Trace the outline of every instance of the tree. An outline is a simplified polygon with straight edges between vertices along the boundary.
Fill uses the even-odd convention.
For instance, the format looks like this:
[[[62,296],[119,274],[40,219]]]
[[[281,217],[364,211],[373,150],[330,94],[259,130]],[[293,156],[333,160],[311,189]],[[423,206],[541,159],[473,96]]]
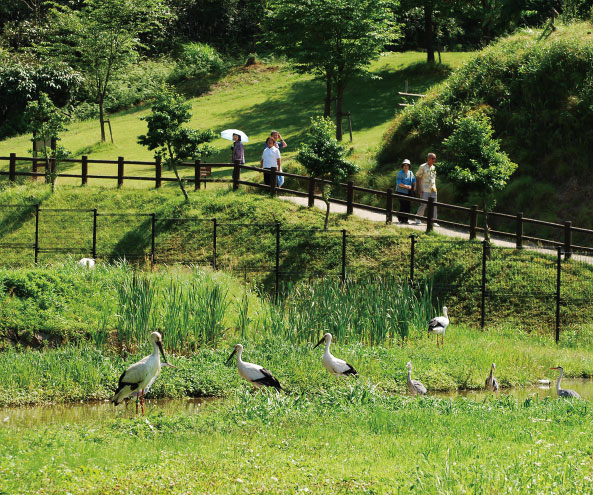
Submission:
[[[338,187],[340,182],[358,171],[359,167],[355,164],[346,160],[349,151],[333,135],[336,127],[330,119],[325,117],[311,118],[311,126],[305,143],[298,152],[296,158],[306,169],[312,178],[331,180],[330,187],[323,187],[322,194],[323,199],[326,204],[326,212],[324,224],[324,229],[327,230],[330,210],[330,198],[334,189]]]
[[[189,198],[178,172],[178,164],[182,161],[188,159],[195,159],[208,156],[212,153],[213,149],[210,145],[204,144],[210,142],[216,137],[214,132],[209,129],[202,131],[187,128],[182,126],[191,120],[191,104],[186,102],[182,96],[178,94],[169,85],[163,85],[154,102],[151,115],[140,118],[148,123],[148,133],[138,137],[138,143],[145,146],[150,150],[155,150],[155,158],[161,158],[167,166],[173,169],[180,188],[187,202]]]
[[[161,6],[164,0],[84,0],[84,4],[79,11],[63,5],[55,5],[49,13],[50,41],[43,46],[41,51],[66,60],[85,76],[87,87],[93,100],[98,104],[101,130],[101,141],[105,141],[105,119],[104,104],[114,75],[137,59],[140,43],[138,38],[141,33],[154,29],[158,25],[160,18],[154,14],[161,15],[165,11]]]
[[[52,140],[59,140],[59,134],[66,130],[66,125],[67,119],[54,104],[46,93],[40,92],[38,100],[29,102],[25,111],[25,120],[28,125],[28,130],[34,134],[33,140],[40,140],[42,144],[40,152],[45,161],[45,168],[46,182],[51,183],[51,192],[55,192],[55,182],[58,175],[57,171],[59,167],[60,160],[68,157],[70,153],[61,146],[57,146],[55,150],[50,149]],[[55,169],[51,165],[51,159],[55,160]]]
[[[296,70],[302,73],[311,73],[324,79],[326,84],[326,92],[324,116],[329,117],[333,89],[336,95],[336,139],[342,140],[342,113],[344,92],[348,81],[355,73],[365,71],[369,63],[378,57],[386,45],[393,42],[398,35],[398,31],[392,22],[392,8],[397,4],[394,0],[277,0],[271,4],[266,33],[267,42],[277,51],[283,54],[289,59]]]
[[[495,193],[503,189],[517,167],[501,149],[499,141],[492,136],[494,132],[489,117],[478,112],[459,119],[451,136],[444,140],[445,159],[441,164],[440,168],[448,179],[459,184],[465,193],[477,193],[481,198],[484,211],[484,224],[485,240],[489,242],[488,213],[495,205]]]

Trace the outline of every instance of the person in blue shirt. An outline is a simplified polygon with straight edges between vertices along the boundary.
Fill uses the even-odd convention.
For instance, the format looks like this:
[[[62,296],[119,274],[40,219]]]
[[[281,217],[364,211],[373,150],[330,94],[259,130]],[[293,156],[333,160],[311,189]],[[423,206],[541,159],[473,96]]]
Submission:
[[[411,164],[408,159],[404,159],[402,163],[401,168],[396,177],[396,192],[400,194],[404,194],[407,196],[413,196],[416,188],[416,179],[413,172],[410,169]],[[400,213],[410,213],[410,200],[402,198],[400,200]],[[409,216],[405,215],[398,215],[398,222],[404,224],[409,224]]]

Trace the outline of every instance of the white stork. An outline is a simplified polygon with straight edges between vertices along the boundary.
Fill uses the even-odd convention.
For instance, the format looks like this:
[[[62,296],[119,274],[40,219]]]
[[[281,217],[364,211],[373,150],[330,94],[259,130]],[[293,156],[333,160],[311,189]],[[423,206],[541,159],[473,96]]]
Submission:
[[[144,414],[144,406],[143,402],[145,389],[148,385],[153,383],[156,378],[160,373],[161,367],[160,355],[162,355],[164,363],[171,367],[167,362],[162,345],[162,338],[159,332],[151,332],[150,339],[153,344],[153,352],[124,371],[120,377],[117,390],[111,400],[116,406],[135,392],[138,398],[139,395],[142,409],[142,414]],[[136,403],[136,411],[139,406]]]
[[[449,324],[449,320],[447,310],[447,306],[443,307],[443,312],[444,316],[439,316],[434,318],[430,320],[428,328],[428,333],[435,333],[437,337],[437,348],[439,345],[438,335],[441,335],[441,345],[444,345],[444,336],[446,329]]]
[[[498,391],[499,385],[497,380],[493,375],[494,371],[496,367],[495,363],[492,363],[491,368],[491,370],[489,375],[485,382],[485,386],[486,388],[491,390],[494,392]]]
[[[86,268],[93,269],[95,266],[95,260],[91,258],[85,258],[87,257],[83,258],[78,261],[78,265]]]
[[[408,373],[407,382],[408,388],[412,394],[417,395],[425,395],[427,391],[426,387],[418,380],[411,380],[412,365],[409,361],[406,366]]]
[[[580,398],[580,395],[576,391],[569,389],[564,389],[560,388],[560,383],[564,373],[563,367],[560,366],[551,368],[549,369],[553,370],[559,370],[560,374],[556,385],[558,397],[573,398]]]
[[[241,377],[253,385],[256,390],[264,386],[269,387],[273,387],[278,391],[283,390],[278,380],[266,369],[259,365],[243,361],[242,358],[243,347],[241,344],[237,344],[226,362],[227,364],[237,353],[237,362],[238,372]]]
[[[128,396],[128,400],[140,399],[140,397],[142,393],[142,391],[137,389]],[[158,376],[158,372],[149,382],[144,389],[144,394],[145,396],[148,392],[150,388]],[[162,362],[161,364],[161,368],[167,367],[171,367],[175,368],[175,367],[167,362]]]
[[[330,347],[332,339],[331,333],[325,333],[324,335],[314,348],[318,347],[321,343],[325,342],[325,350],[322,358],[322,362],[325,368],[332,374],[336,376],[346,376],[351,375],[356,376],[358,373],[351,365],[344,361],[333,356],[330,351]]]

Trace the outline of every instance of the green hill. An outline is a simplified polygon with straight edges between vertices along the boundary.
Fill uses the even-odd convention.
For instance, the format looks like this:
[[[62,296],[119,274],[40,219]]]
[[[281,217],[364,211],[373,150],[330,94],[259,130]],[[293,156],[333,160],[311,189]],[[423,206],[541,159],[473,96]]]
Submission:
[[[401,158],[406,156],[418,163],[430,151],[440,152],[443,140],[451,134],[457,118],[481,110],[490,116],[502,148],[519,167],[510,184],[499,196],[498,209],[511,213],[523,211],[527,216],[558,221],[570,219],[579,226],[593,227],[592,204],[582,201],[593,193],[593,183],[587,178],[593,168],[593,157],[590,152],[593,146],[593,27],[582,23],[559,27],[547,37],[537,30],[523,30],[484,49],[429,92],[426,98],[398,115],[390,125],[378,156],[380,162],[374,174],[381,178],[378,183],[384,182],[394,174]],[[452,186],[441,188],[440,201],[451,202],[467,200],[456,195]]]

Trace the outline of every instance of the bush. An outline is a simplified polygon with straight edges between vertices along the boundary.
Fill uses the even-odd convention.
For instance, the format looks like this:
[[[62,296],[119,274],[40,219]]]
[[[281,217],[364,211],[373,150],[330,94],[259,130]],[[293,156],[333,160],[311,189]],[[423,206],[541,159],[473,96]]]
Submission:
[[[169,77],[169,82],[176,83],[185,80],[197,78],[203,78],[209,75],[216,75],[221,73],[225,69],[225,64],[219,53],[212,47],[203,43],[196,43],[192,42],[181,45],[178,57],[177,64]]]

